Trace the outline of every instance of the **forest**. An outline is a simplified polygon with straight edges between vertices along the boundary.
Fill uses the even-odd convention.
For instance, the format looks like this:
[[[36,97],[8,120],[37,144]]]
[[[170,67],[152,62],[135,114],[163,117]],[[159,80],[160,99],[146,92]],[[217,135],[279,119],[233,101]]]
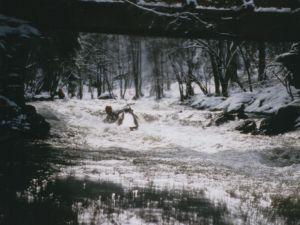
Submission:
[[[135,100],[145,95],[154,96],[158,100],[164,97],[164,91],[170,89],[171,83],[177,82],[181,102],[194,96],[194,85],[198,87],[204,95],[211,96],[211,95],[228,97],[231,88],[237,88],[241,91],[252,91],[256,88],[276,79],[289,90],[289,84],[286,78],[289,72],[279,63],[275,62],[276,56],[289,51],[292,43],[240,42],[234,41],[194,40],[147,38],[100,34],[75,34],[57,33],[50,36],[31,51],[27,59],[25,89],[28,97],[37,95],[47,91],[53,99],[58,89],[63,88],[70,97],[82,98],[83,86],[87,86],[92,98],[97,98],[107,93],[111,99],[115,97],[115,89],[119,90],[118,96],[124,99],[127,88],[135,87]],[[143,86],[150,86],[150,93],[143,93]],[[95,89],[97,93],[94,97]]]

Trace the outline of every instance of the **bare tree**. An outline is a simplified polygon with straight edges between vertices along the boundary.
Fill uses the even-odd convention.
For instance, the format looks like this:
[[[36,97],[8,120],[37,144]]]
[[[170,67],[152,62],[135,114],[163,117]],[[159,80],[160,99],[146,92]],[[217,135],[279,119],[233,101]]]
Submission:
[[[130,37],[130,49],[132,64],[132,72],[131,70],[133,77],[135,90],[135,94],[134,98],[137,99],[141,97],[143,95],[141,89],[142,85],[141,74],[141,42],[140,38],[134,37]]]

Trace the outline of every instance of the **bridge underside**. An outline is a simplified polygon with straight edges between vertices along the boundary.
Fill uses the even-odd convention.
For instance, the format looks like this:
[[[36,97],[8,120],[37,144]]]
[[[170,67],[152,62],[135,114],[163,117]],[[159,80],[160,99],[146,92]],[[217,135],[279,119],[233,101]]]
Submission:
[[[194,38],[209,38],[218,39],[223,38],[230,39],[251,40],[264,41],[262,40],[275,41],[300,41],[300,10],[292,10],[288,8],[276,9],[272,8],[244,9],[220,9],[209,7],[184,8],[179,6],[146,5],[140,6],[127,2],[104,2],[82,1],[59,1],[50,5],[37,4],[33,5],[26,4],[27,1],[19,1],[19,5],[2,4],[0,8],[0,13],[7,15],[27,20],[43,30],[54,30],[61,29],[82,32],[92,32],[149,36],[171,37]]]

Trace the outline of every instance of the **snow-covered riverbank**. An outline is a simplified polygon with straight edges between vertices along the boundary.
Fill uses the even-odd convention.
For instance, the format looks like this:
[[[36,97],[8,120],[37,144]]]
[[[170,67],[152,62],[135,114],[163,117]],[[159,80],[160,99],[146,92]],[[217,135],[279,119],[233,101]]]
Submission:
[[[195,96],[191,101],[191,106],[198,109],[216,110],[233,111],[238,110],[243,104],[245,107],[245,112],[258,114],[269,115],[276,113],[280,108],[285,106],[295,101],[291,98],[282,84],[274,83],[268,86],[258,88],[252,92],[242,92],[238,91],[231,93],[228,98],[220,97],[212,97],[214,96],[206,97],[199,95]],[[296,93],[296,89],[292,89]]]

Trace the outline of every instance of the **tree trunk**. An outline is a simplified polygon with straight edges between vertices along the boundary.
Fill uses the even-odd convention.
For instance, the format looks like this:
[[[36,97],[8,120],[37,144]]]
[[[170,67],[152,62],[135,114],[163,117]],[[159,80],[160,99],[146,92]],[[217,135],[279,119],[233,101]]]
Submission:
[[[152,47],[153,68],[153,70],[154,87],[153,88],[155,93],[156,99],[157,100],[161,99],[162,97],[162,89],[161,82],[162,84],[161,73],[161,54],[159,49],[156,43],[154,43]]]
[[[294,86],[295,88],[300,89],[300,42],[293,44],[291,50],[287,53],[289,54],[283,53],[285,54],[279,55],[276,59],[276,61],[281,63],[290,71],[291,75],[287,78],[290,85]]]
[[[97,72],[97,79],[96,83],[97,87],[97,97],[100,97],[102,93],[102,79],[99,69]]]
[[[194,90],[192,86],[193,78],[193,64],[192,59],[189,59],[188,63],[187,61],[188,67],[188,69],[186,79],[186,97],[189,98],[193,96],[194,96]]]
[[[94,99],[94,96],[92,84],[92,79],[90,75],[89,76],[89,87],[88,91],[89,91],[91,95],[91,99]]]
[[[135,38],[131,38],[130,41],[131,54],[132,62],[132,69],[134,84],[135,90],[135,94],[134,98],[136,99],[140,98],[141,94],[141,61],[141,43],[140,39]]]
[[[253,91],[252,84],[251,76],[250,67],[250,62],[248,57],[247,59],[241,47],[239,47],[240,53],[244,62],[245,69],[248,77],[249,90],[252,92]],[[246,91],[242,86],[240,87],[245,91]]]
[[[213,78],[214,78],[215,92],[216,95],[219,96],[221,92],[220,91],[220,81],[218,69],[216,61],[213,55],[211,54],[209,54],[212,68]]]
[[[265,75],[266,59],[266,49],[265,42],[260,42],[259,45],[258,49],[259,51],[259,55],[258,59],[259,57],[258,68],[258,81],[262,81],[265,80]]]
[[[78,98],[81,99],[83,98],[83,81],[80,70],[79,73],[79,83],[78,94]]]

